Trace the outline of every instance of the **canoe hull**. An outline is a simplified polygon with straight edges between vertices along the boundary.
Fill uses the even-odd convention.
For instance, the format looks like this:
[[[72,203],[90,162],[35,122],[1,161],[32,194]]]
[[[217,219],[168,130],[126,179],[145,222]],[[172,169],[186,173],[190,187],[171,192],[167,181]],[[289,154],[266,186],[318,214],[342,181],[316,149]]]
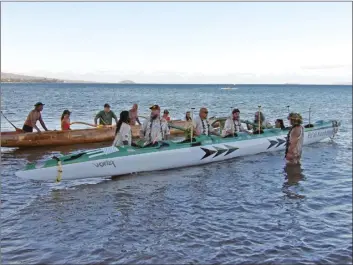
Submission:
[[[111,127],[88,129],[83,129],[64,131],[51,131],[39,133],[28,133],[6,132],[1,132],[1,147],[11,147],[28,148],[32,147],[55,146],[61,146],[79,144],[92,143],[109,142],[114,140],[116,127],[115,126]],[[140,125],[132,126],[132,134],[135,139],[139,136]],[[182,127],[186,126],[186,121],[173,121],[172,124]],[[171,129],[171,135],[175,136],[179,135],[183,135],[183,132],[179,130]]]
[[[128,155],[117,157],[113,156],[119,149],[115,147],[111,147],[89,151],[90,158],[95,157],[95,160],[84,162],[68,164],[63,166],[62,175],[62,180],[67,180],[102,177],[122,175],[131,173],[169,169],[190,166],[199,165],[231,159],[236,157],[252,155],[264,152],[280,151],[285,149],[286,133],[265,137],[260,135],[248,136],[249,140],[242,140],[240,141],[235,138],[223,140],[217,143],[211,140],[203,142],[201,146],[188,147],[169,150],[162,149],[158,151],[139,154],[135,154],[133,148]],[[44,168],[32,169],[17,172],[16,175],[21,178],[36,180],[55,181],[58,175],[58,167],[53,166]],[[304,145],[315,143],[329,137],[333,137],[337,132],[338,127],[333,125],[330,127],[324,127],[316,129],[306,129],[304,136]]]

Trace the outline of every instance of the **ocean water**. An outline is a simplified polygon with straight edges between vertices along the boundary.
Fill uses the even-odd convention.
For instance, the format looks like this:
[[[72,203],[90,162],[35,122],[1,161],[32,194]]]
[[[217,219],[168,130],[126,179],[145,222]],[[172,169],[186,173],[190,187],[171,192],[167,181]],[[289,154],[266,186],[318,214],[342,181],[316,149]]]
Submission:
[[[295,172],[284,170],[283,152],[267,153],[196,167],[128,175],[112,179],[95,179],[65,182],[59,184],[25,181],[17,178],[14,173],[24,167],[27,162],[44,159],[58,152],[66,153],[79,149],[91,149],[108,143],[23,150],[1,148],[1,263],[6,264],[94,264],[139,263],[208,264],[213,263],[250,264],[352,264],[352,86],[249,85],[236,85],[236,90],[221,90],[228,85],[124,85],[102,84],[1,84],[1,111],[20,129],[28,113],[37,101],[46,103],[42,116],[49,129],[58,129],[61,113],[66,108],[72,111],[71,121],[83,121],[92,123],[95,113],[102,109],[105,103],[109,103],[117,114],[135,103],[139,104],[141,114],[147,114],[149,105],[156,104],[168,109],[173,119],[183,118],[186,111],[191,108],[208,107],[210,116],[229,114],[232,107],[240,108],[242,119],[252,119],[260,104],[268,120],[273,123],[276,118],[285,118],[289,110],[299,112],[308,120],[308,108],[312,108],[311,120],[339,119],[343,122],[339,132],[334,139],[304,147],[301,169]],[[1,116],[1,131],[13,130],[10,124]]]

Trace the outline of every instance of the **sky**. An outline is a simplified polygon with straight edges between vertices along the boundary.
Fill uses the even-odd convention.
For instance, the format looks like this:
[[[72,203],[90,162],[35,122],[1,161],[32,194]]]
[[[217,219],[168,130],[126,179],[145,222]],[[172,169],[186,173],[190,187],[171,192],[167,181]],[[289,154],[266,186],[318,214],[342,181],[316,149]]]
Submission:
[[[117,82],[127,79],[140,83],[221,83],[225,84],[256,83],[298,83],[317,84],[352,83],[352,3],[346,2],[192,2],[26,2],[1,3],[1,72],[23,74],[65,79],[105,82]]]

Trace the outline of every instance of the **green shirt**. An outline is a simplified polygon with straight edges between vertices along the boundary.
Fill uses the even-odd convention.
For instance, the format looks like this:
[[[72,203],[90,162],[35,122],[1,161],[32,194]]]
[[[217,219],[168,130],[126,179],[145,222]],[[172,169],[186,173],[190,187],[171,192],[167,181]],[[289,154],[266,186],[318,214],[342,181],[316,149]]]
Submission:
[[[112,125],[112,121],[114,117],[117,123],[117,117],[113,111],[110,111],[107,113],[103,110],[96,115],[95,119],[95,123],[97,123],[97,120],[100,119],[99,124],[102,125]]]

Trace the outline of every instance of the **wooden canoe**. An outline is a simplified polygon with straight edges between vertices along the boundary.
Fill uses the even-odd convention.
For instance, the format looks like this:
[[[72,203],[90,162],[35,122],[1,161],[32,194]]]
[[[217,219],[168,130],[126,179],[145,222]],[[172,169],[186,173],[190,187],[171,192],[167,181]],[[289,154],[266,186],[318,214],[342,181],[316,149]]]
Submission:
[[[63,131],[47,131],[39,133],[37,132],[30,133],[12,132],[1,132],[1,147],[29,147],[52,146],[59,146],[79,144],[103,142],[113,141],[116,129],[115,125],[110,127],[82,129]],[[132,128],[132,135],[136,139],[139,135],[140,126],[135,124]],[[177,121],[172,121],[171,124],[181,127],[185,127],[188,122],[179,120]],[[184,135],[183,131],[175,129],[170,129],[171,135]]]

